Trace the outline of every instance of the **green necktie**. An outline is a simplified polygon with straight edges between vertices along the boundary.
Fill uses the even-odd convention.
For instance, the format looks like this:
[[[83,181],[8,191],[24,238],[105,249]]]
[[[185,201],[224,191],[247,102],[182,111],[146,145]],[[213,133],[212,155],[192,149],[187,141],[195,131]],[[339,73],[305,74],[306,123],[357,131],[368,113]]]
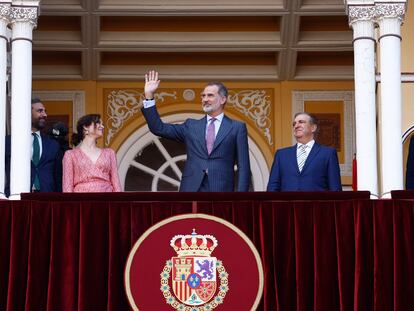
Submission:
[[[36,167],[36,171],[34,180],[33,185],[33,189],[38,190],[40,190],[40,183],[37,171],[37,165],[39,164],[40,156],[40,147],[38,135],[36,133],[32,133],[33,137],[33,150],[32,161],[35,167]]]

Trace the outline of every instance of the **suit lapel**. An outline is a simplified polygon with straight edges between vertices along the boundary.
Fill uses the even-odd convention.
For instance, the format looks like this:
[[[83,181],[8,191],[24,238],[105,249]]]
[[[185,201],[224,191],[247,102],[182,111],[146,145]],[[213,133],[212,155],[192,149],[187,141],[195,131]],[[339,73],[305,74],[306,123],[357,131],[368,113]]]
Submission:
[[[203,151],[206,153],[207,153],[206,139],[206,126],[207,119],[206,115],[205,117],[197,121],[194,129],[196,134],[197,139],[199,142]]]
[[[303,173],[306,169],[315,158],[316,156],[319,152],[321,148],[320,145],[315,142],[307,158],[303,167],[302,171]]]
[[[230,131],[232,127],[232,123],[231,119],[230,119],[225,116],[223,116],[222,123],[217,134],[212,151],[219,145],[228,134]]]
[[[48,142],[46,137],[43,135],[41,136],[42,142],[42,152],[41,157],[40,157],[38,166],[46,159],[48,150],[49,150],[48,146]]]
[[[288,153],[288,157],[289,165],[291,165],[294,170],[299,174],[301,174],[300,173],[297,162],[297,144],[296,144],[289,148]]]

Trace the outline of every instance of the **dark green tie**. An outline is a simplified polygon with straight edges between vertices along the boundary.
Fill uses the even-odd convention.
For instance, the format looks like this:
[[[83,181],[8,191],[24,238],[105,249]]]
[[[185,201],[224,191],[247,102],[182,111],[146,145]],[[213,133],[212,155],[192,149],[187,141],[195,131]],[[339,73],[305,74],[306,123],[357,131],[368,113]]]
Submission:
[[[38,135],[36,133],[32,133],[33,137],[33,150],[32,161],[35,167],[36,167],[36,171],[34,180],[33,185],[33,189],[38,190],[40,190],[40,183],[37,171],[37,165],[39,164],[40,156],[40,147]]]

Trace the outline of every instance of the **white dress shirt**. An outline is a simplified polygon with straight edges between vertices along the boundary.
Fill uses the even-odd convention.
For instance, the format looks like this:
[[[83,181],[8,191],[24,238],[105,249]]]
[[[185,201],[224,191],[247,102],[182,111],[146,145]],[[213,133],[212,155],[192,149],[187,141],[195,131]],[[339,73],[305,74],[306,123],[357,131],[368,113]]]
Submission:
[[[216,137],[222,122],[224,115],[223,111],[222,113],[215,117],[216,120],[214,121],[215,129],[215,137]],[[207,130],[210,123],[210,121],[212,118],[211,116],[207,115],[207,119],[206,128],[205,133],[206,131],[206,138],[207,136]]]

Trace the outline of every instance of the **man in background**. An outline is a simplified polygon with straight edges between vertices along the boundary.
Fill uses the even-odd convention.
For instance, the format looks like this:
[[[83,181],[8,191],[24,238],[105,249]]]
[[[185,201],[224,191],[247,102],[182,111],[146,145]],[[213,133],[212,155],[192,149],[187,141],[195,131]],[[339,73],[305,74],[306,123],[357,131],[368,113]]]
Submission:
[[[62,192],[62,160],[63,156],[59,144],[54,140],[49,138],[40,132],[45,128],[47,116],[45,108],[40,99],[34,98],[31,102],[32,128],[32,149],[31,172],[31,183],[30,188],[32,192]],[[6,139],[6,183],[5,190],[6,196],[10,196],[10,181],[9,183],[10,170],[11,142],[10,135]]]
[[[295,115],[293,123],[293,135],[298,143],[293,146],[277,150],[273,163],[267,188],[267,191],[341,191],[340,169],[336,149],[321,145],[315,142],[315,137],[318,127],[316,118],[306,112],[302,112]]]

